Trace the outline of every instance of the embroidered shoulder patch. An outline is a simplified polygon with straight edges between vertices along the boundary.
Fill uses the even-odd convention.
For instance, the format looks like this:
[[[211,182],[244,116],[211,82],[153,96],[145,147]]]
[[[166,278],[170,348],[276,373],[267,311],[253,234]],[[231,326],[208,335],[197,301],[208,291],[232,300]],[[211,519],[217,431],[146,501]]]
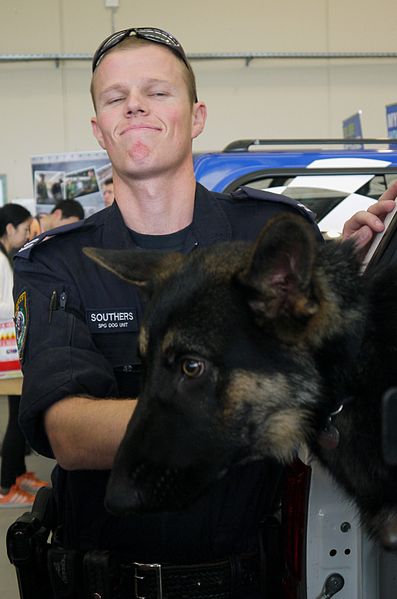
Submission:
[[[20,362],[21,360],[22,362],[25,345],[27,332],[28,321],[28,317],[27,294],[24,290],[19,296],[16,302],[15,307],[15,315],[14,317],[16,334],[16,338]]]

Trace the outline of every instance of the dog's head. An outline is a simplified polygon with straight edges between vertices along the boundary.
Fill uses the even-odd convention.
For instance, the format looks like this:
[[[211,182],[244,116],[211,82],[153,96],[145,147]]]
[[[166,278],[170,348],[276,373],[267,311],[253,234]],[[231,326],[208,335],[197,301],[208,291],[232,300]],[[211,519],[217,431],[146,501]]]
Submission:
[[[324,382],[318,364],[328,358],[323,346],[333,344],[335,364],[342,351],[341,339],[352,334],[352,325],[359,321],[357,304],[352,301],[352,289],[358,270],[351,247],[320,248],[309,225],[301,217],[281,216],[270,221],[254,245],[235,242],[195,251],[188,255],[145,252],[87,249],[86,253],[97,262],[143,290],[149,299],[140,336],[140,350],[145,372],[141,395],[116,457],[108,487],[106,502],[111,512],[120,512],[180,509],[204,491],[210,483],[233,465],[251,459],[268,456],[284,462],[291,460],[298,446],[312,438],[318,421],[324,414]]]

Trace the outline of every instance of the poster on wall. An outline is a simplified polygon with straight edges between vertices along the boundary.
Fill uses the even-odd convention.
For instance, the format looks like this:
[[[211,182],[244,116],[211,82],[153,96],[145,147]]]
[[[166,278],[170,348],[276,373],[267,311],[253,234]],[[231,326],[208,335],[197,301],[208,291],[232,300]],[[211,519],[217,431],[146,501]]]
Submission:
[[[343,135],[344,139],[358,139],[363,137],[362,132],[362,128],[361,119],[362,111],[360,110],[354,114],[343,120]],[[345,144],[345,149],[364,149],[364,144],[350,144]]]
[[[86,217],[103,208],[105,204],[102,189],[104,182],[112,176],[112,170],[109,158],[105,150],[95,152],[81,152],[32,156],[31,161],[34,195],[37,216],[49,213],[59,200],[74,199],[80,202],[83,207]]]
[[[389,138],[396,139],[396,144],[389,144],[389,148],[394,150],[397,149],[397,103],[386,105],[386,111],[387,133]]]

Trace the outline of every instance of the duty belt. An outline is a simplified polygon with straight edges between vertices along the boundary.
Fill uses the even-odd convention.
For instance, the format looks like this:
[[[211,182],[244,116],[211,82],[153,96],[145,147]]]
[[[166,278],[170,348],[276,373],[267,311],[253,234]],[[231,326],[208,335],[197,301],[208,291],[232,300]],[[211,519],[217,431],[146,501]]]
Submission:
[[[226,560],[208,563],[181,565],[133,562],[111,559],[111,562],[101,559],[106,555],[102,552],[90,552],[84,556],[84,567],[86,584],[89,588],[89,596],[98,599],[135,599],[230,599],[239,595],[239,591],[259,589],[259,574],[260,566],[258,557],[253,555],[231,556]],[[109,565],[113,575],[109,578]]]

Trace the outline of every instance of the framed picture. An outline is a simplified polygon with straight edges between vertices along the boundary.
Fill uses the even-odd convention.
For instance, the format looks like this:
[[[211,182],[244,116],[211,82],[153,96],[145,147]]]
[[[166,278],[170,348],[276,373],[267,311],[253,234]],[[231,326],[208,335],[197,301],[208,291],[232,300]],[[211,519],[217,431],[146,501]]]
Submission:
[[[75,199],[82,205],[86,217],[105,207],[103,186],[104,182],[112,173],[110,161],[106,151],[100,151],[88,151],[32,156],[31,161],[35,199],[37,203],[37,214],[45,214],[51,211],[57,201],[64,199]]]

